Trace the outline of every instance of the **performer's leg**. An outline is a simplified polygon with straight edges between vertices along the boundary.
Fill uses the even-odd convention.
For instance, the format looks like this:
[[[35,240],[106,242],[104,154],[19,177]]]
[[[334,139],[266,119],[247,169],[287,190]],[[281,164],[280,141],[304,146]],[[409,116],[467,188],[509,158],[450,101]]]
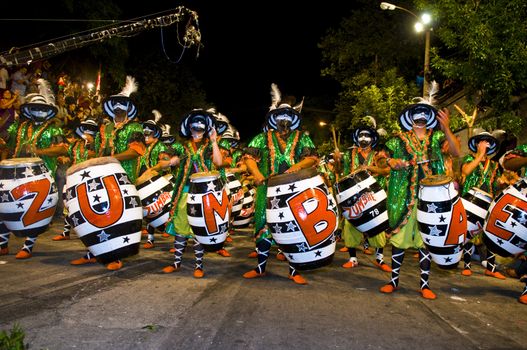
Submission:
[[[204,274],[203,269],[203,263],[204,249],[202,245],[195,239],[194,240],[194,244],[193,249],[194,247],[195,261],[195,266],[194,277],[197,278],[202,278]]]
[[[506,277],[496,270],[497,266],[496,265],[496,257],[494,253],[490,250],[487,247],[487,265],[485,271],[485,275],[492,277],[494,277],[500,279],[506,279]]]
[[[290,264],[289,265],[289,279],[293,280],[296,284],[299,284],[304,285],[308,283],[306,279],[299,274],[294,267]]]
[[[4,223],[0,223],[0,255],[7,255],[9,251],[8,250],[8,245],[10,232],[7,228]]]
[[[26,237],[25,242],[24,240],[24,245],[20,251],[15,255],[16,259],[27,259],[32,257],[32,251],[35,243],[37,239],[37,237]]]
[[[64,219],[64,227],[63,231],[61,235],[54,236],[52,239],[53,241],[68,240],[70,239],[70,236],[71,226],[67,220],[67,216],[65,216]]]
[[[348,261],[342,265],[342,267],[347,268],[352,268],[356,266],[358,266],[358,261],[356,257],[356,248],[354,248],[348,247],[348,252],[350,257]]]
[[[148,224],[147,227],[147,235],[148,233],[147,241],[143,246],[143,248],[148,249],[150,249],[154,247],[154,240],[155,240],[154,236],[155,228]]]
[[[392,249],[392,273],[390,282],[382,287],[381,287],[380,291],[384,293],[391,293],[398,288],[400,269],[404,259],[405,250],[397,248],[393,246]]]
[[[277,251],[276,259],[280,261],[285,261],[287,260],[283,252],[279,247],[278,249],[278,253]]]
[[[431,258],[430,254],[427,249],[423,248],[419,248],[419,264],[421,272],[420,273],[420,287],[422,296],[427,299],[435,299],[436,295],[432,292],[429,286],[429,276],[431,268]]]
[[[520,297],[519,298],[519,302],[525,304],[527,304],[527,275],[521,276],[520,281],[526,282],[524,283],[526,284],[522,293]]]
[[[391,272],[392,270],[390,266],[384,262],[384,254],[383,256],[384,249],[382,248],[376,248],[375,253],[376,258],[375,265],[377,266],[382,270],[386,272]]]
[[[96,261],[95,257],[88,251],[87,251],[85,255],[82,257],[81,258],[70,261],[70,264],[73,265],[82,265],[90,263],[95,263]]]
[[[174,272],[174,271],[178,270],[181,264],[182,258],[185,248],[187,244],[187,238],[183,236],[179,235],[176,234],[174,240],[174,263],[164,268],[163,267],[163,272],[168,273]]]
[[[463,250],[464,270],[462,271],[462,275],[467,276],[468,276],[472,275],[471,266],[472,253],[475,247],[473,243],[472,242],[468,242],[463,245]]]
[[[257,268],[248,272],[243,275],[244,278],[252,278],[259,277],[264,275],[269,254],[270,249],[272,245],[272,242],[270,238],[263,238],[256,244],[257,248],[258,256],[258,264]]]

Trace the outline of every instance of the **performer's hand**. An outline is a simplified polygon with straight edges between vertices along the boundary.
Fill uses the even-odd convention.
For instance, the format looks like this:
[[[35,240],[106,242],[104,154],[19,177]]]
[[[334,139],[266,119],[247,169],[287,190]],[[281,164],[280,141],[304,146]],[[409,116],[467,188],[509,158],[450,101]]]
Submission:
[[[335,148],[333,155],[333,159],[334,157],[335,161],[340,161],[340,160],[342,156],[342,155],[339,149],[337,148]]]
[[[449,122],[450,114],[449,110],[446,108],[442,108],[438,113],[438,114],[437,118],[440,124],[441,130],[445,132],[448,130],[450,130]]]
[[[178,156],[174,156],[169,160],[170,166],[175,166],[180,164],[180,158]]]
[[[214,127],[210,127],[212,128],[210,129],[208,134],[209,136],[210,141],[214,143],[215,142],[217,141],[217,133],[215,128]]]
[[[477,156],[482,157],[487,154],[486,153],[489,146],[490,148],[490,143],[487,141],[480,141],[477,146]]]
[[[287,173],[293,173],[298,171],[301,170],[301,166],[300,168],[297,164],[293,165],[288,169],[284,172]]]
[[[255,185],[260,185],[264,183],[265,181],[265,177],[261,174],[254,174],[253,179]]]
[[[408,166],[408,162],[401,159],[391,158],[390,160],[389,158],[388,165],[393,169],[398,170]]]

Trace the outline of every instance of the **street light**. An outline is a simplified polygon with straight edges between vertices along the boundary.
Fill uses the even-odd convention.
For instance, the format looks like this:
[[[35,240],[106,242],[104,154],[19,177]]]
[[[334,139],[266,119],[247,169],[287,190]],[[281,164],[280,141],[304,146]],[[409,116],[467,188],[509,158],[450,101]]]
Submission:
[[[428,80],[430,61],[430,37],[431,27],[428,25],[431,23],[432,19],[429,14],[425,13],[420,17],[413,12],[405,8],[389,3],[385,2],[381,2],[380,7],[383,10],[393,10],[398,9],[404,11],[408,13],[417,19],[417,21],[414,27],[417,32],[425,31],[425,47],[424,68],[423,75],[424,73],[423,88],[423,96],[424,98],[427,91],[429,83]]]

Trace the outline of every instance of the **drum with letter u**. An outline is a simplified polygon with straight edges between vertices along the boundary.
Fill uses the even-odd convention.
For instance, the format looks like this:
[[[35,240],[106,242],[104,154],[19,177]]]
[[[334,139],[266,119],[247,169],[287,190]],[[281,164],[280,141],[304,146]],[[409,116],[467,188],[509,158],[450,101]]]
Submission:
[[[488,193],[478,188],[474,187],[461,197],[467,216],[467,235],[466,239],[470,240],[478,233],[482,231],[485,219],[493,197]]]
[[[200,172],[191,175],[189,191],[187,199],[187,214],[188,220],[197,241],[203,245],[206,251],[216,251],[222,248],[228,232],[229,214],[229,199],[225,188],[220,178],[220,173],[214,170],[209,172]]]
[[[9,230],[19,237],[35,237],[46,231],[55,213],[58,200],[57,186],[49,170],[40,158],[14,158],[0,161],[0,218]]]
[[[307,168],[294,173],[276,175],[269,178],[267,190],[267,201],[266,218],[268,227],[274,239],[283,251],[290,264],[300,270],[314,269],[330,264],[333,258],[335,250],[335,240],[334,233],[338,226],[338,216],[336,202],[326,186],[322,177],[317,172],[316,168]]]
[[[523,178],[516,183],[509,186],[493,200],[489,208],[488,214],[484,226],[483,241],[490,251],[502,256],[506,257],[524,252],[527,248],[527,180]]]
[[[365,170],[358,170],[343,178],[336,184],[337,201],[342,211],[344,217],[359,231],[365,234],[369,237],[373,237],[388,229],[389,225],[386,201],[387,197],[386,193],[378,183],[374,177]]]
[[[133,255],[138,254],[141,235],[141,229],[143,214],[140,198],[135,186],[130,181],[119,161],[112,157],[102,157],[88,160],[70,167],[67,171],[66,188],[66,207],[68,211],[68,221],[83,243],[100,263],[104,264]]]
[[[453,182],[451,177],[442,175],[434,175],[424,178],[419,185],[417,218],[419,230],[424,243],[431,255],[433,261],[440,267],[446,269],[456,268],[462,254],[462,245],[465,239],[465,235],[467,228],[467,216],[462,202]]]
[[[169,220],[173,190],[173,186],[171,181],[173,176],[170,174],[164,176],[156,172],[152,173],[146,173],[136,180],[136,186],[141,202],[143,209],[143,216],[147,223],[154,228],[162,227]]]

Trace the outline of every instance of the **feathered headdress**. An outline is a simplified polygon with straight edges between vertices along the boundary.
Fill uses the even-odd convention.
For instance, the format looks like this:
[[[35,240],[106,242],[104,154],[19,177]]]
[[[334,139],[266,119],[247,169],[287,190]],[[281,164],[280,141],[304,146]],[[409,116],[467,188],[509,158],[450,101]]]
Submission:
[[[135,117],[137,113],[137,109],[130,97],[131,94],[137,92],[138,88],[138,85],[135,79],[131,76],[127,76],[126,79],[125,85],[119,94],[110,96],[103,104],[104,110],[110,117],[115,118],[115,111],[119,109],[126,111],[129,119],[131,119]]]
[[[80,137],[82,137],[84,133],[86,133],[92,135],[96,135],[96,134],[99,130],[99,124],[96,119],[90,118],[86,118],[88,119],[83,120],[77,128],[76,127],[75,133]]]
[[[292,106],[288,103],[285,103],[282,99],[281,93],[276,84],[272,82],[271,87],[271,105],[269,111],[267,115],[267,123],[270,129],[277,129],[277,120],[282,119],[286,119],[290,120],[291,124],[290,130],[296,130],[300,125],[301,116],[300,112],[302,108],[304,99],[302,99],[301,103],[294,106]]]
[[[152,109],[152,114],[154,115],[154,119],[152,120],[153,119],[148,120],[142,124],[144,132],[148,131],[149,132],[153,133],[153,137],[156,138],[160,138],[162,134],[162,129],[160,124],[159,123],[162,117],[162,115],[159,111],[154,109],[153,111]]]
[[[407,131],[411,130],[413,126],[413,116],[419,114],[424,115],[427,121],[426,128],[428,129],[432,129],[436,128],[438,124],[437,117],[438,112],[435,106],[436,103],[435,96],[439,90],[439,85],[434,80],[429,86],[429,88],[424,97],[417,97],[413,99],[415,103],[405,108],[399,116],[399,123],[402,128]]]
[[[360,126],[353,130],[352,134],[352,138],[355,145],[359,147],[359,135],[364,132],[368,132],[372,139],[371,148],[375,148],[378,143],[380,138],[380,131],[386,133],[383,129],[376,130],[377,126],[376,121],[374,117],[368,115],[363,118],[363,122]]]
[[[216,130],[218,135],[222,135],[227,129],[228,128],[230,124],[231,125],[229,120],[226,116],[219,112],[217,112],[215,108],[210,108],[206,111],[210,113],[214,116],[214,121]]]
[[[161,142],[168,144],[171,144],[175,142],[175,138],[174,135],[171,134],[171,125],[167,124],[161,124],[162,134],[161,139],[160,137]]]
[[[210,112],[206,110],[202,109],[194,109],[189,113],[188,113],[182,121],[180,127],[180,132],[181,136],[186,137],[191,137],[191,128],[202,129],[206,132],[211,130],[215,125],[215,119],[214,115]]]
[[[55,104],[55,97],[48,81],[42,79],[38,79],[37,82],[39,90],[39,93],[32,93],[25,96],[25,102],[20,106],[21,114],[37,123],[41,123],[53,117],[57,114],[58,110]]]

